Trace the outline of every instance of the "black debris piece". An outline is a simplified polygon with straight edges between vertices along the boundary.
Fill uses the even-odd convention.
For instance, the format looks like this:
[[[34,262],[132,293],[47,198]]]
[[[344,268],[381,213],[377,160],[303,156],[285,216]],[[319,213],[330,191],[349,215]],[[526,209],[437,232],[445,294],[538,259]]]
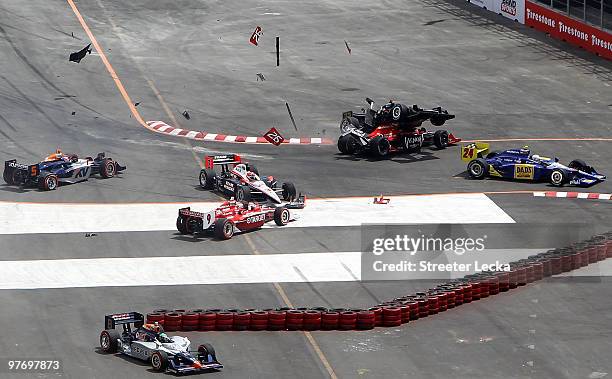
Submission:
[[[260,81],[264,81],[266,80],[263,74],[261,73],[257,73],[257,81],[262,80]]]
[[[86,233],[85,236],[86,238],[93,237],[97,236],[97,234],[95,233]]]
[[[75,111],[72,111],[71,114],[72,115],[74,116],[76,113]]]
[[[288,103],[286,101],[286,107],[288,111],[290,118],[294,127],[296,131],[298,130],[293,116]]]
[[[69,61],[70,61],[78,63],[85,57],[87,53],[91,54],[91,44],[88,44],[86,47],[79,51],[70,54]]]
[[[76,38],[75,37],[72,31],[71,34],[72,38]]]
[[[429,21],[423,24],[423,25],[428,26],[432,25],[446,21],[446,19],[439,19],[441,20],[437,20]]]
[[[187,110],[184,110],[182,113],[183,116],[188,120],[190,120],[190,115]]]
[[[135,106],[139,106],[140,104],[140,102],[137,102],[133,105]]]
[[[280,64],[279,47],[279,36],[276,36],[276,66],[278,67]]]
[[[345,40],[344,39],[345,45],[349,54],[351,54],[351,48],[349,46],[347,41]]]

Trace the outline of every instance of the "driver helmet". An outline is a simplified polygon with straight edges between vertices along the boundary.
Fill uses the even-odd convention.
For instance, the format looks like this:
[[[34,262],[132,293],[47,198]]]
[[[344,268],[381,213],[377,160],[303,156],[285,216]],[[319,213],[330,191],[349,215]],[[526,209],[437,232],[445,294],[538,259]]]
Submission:
[[[519,151],[521,154],[528,155],[530,154],[530,151],[529,146],[523,146]]]
[[[55,161],[58,160],[62,159],[63,155],[63,154],[59,148],[56,152],[51,154],[46,157],[44,161],[47,162]]]
[[[159,338],[160,342],[163,342],[172,341],[168,335],[164,332],[163,331],[159,334]]]
[[[153,323],[155,324],[144,324],[143,327],[144,329],[155,332],[156,333],[163,333],[164,331],[162,326],[157,322]]]
[[[246,165],[244,164],[237,164],[232,171],[234,173],[241,176],[245,176],[247,172]]]

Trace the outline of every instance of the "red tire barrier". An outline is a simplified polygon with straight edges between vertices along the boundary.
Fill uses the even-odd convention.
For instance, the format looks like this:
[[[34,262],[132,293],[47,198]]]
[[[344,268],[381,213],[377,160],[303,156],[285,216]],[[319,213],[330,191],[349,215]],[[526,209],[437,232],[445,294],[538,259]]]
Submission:
[[[405,304],[409,307],[409,319],[412,320],[417,320],[419,317],[419,305],[417,301],[413,299],[409,301]]]
[[[582,257],[580,253],[576,252],[570,255],[571,259],[571,268],[569,269],[574,270],[580,268],[582,264]],[[588,261],[588,256],[587,259]]]
[[[595,246],[596,250],[596,261],[601,261],[605,259],[606,259],[606,244],[604,243],[599,243]]]
[[[257,311],[255,310],[250,312],[250,323],[249,330],[265,330],[268,328],[269,316],[269,311]]]
[[[434,294],[438,299],[438,306],[439,312],[442,312],[447,310],[447,298],[446,294],[441,292],[438,292]]]
[[[437,314],[439,310],[438,302],[438,298],[435,296],[427,296],[428,306],[428,314],[430,315]]]
[[[356,328],[362,330],[366,330],[373,329],[376,324],[376,316],[374,311],[368,310],[364,310],[357,313],[357,317]]]
[[[415,299],[418,305],[419,313],[419,318],[423,318],[428,316],[429,314],[429,310],[428,299],[425,297],[417,297]]]
[[[463,303],[468,303],[472,302],[473,298],[473,286],[469,283],[465,283],[460,285],[461,288],[463,293]]]
[[[406,323],[409,322],[410,319],[409,306],[403,302],[401,303],[396,303],[394,306],[400,309],[401,313],[401,315],[402,323]]]
[[[563,273],[568,272],[572,270],[572,259],[570,255],[566,253],[567,254],[562,255],[561,260],[561,270]]]
[[[510,288],[510,276],[509,272],[498,272],[497,275],[499,288],[499,292],[505,292],[509,290]]]
[[[333,330],[338,329],[339,322],[340,318],[340,314],[337,312],[333,311],[330,311],[322,313],[321,318],[321,329],[324,330]]]
[[[302,329],[303,325],[303,311],[299,310],[288,310],[286,313],[286,328],[289,330],[298,330]]]
[[[159,323],[164,321],[164,314],[158,313],[152,312],[154,313],[148,313],[146,316],[146,323],[153,323],[157,322]]]
[[[268,325],[267,330],[282,330],[286,329],[286,311],[274,310],[270,310],[268,313]]]
[[[542,263],[543,267],[543,277],[550,277],[552,274],[552,259],[549,257],[547,257],[546,256],[539,259],[539,262]]]
[[[499,285],[499,278],[496,276],[489,276],[486,283],[487,283],[490,295],[495,295],[499,294],[500,290]]]
[[[474,281],[470,283],[472,286],[472,301],[476,301],[480,299],[481,297],[481,293],[484,289],[482,283],[478,281]]]
[[[233,323],[234,313],[232,312],[224,311],[221,311],[217,312],[216,317],[215,329],[220,331],[224,331],[231,330],[233,327]]]
[[[455,307],[456,305],[456,298],[455,291],[452,289],[448,289],[448,288],[443,291],[445,293],[447,301],[447,309],[451,309]]]
[[[558,256],[553,256],[555,257],[551,257],[551,274],[553,275],[557,275],[562,273],[562,257]]]
[[[304,312],[303,323],[303,329],[311,331],[321,329],[322,315],[320,311],[311,309]]]
[[[391,306],[383,307],[383,315],[382,326],[389,327],[400,326],[402,323],[402,309],[398,307]]]
[[[340,330],[351,330],[356,328],[357,314],[356,312],[352,311],[345,311],[340,313],[338,328]],[[400,317],[401,319],[401,315],[400,313]]]
[[[373,312],[375,316],[375,326],[378,326],[382,324],[382,308],[380,307],[371,307],[373,308],[369,308],[368,310]]]
[[[216,320],[216,313],[208,311],[204,311],[204,312],[199,313],[199,317],[198,330],[201,331],[210,331],[215,330]]]
[[[543,266],[542,262],[534,262],[532,265],[534,269],[534,279],[535,281],[542,280],[544,276],[544,264]]]
[[[243,312],[236,312],[233,316],[233,318],[232,329],[238,331],[243,331],[249,329],[250,324],[251,320],[251,314],[248,312],[241,311]]]
[[[169,310],[165,309],[156,309],[155,311],[154,309],[152,313],[156,313],[163,314],[170,312]]]

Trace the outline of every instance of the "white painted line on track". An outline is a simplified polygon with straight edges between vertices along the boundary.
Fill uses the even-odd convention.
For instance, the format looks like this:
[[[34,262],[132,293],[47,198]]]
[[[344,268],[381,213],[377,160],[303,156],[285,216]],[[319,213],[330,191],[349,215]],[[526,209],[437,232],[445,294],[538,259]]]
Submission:
[[[357,226],[370,223],[514,223],[513,219],[484,194],[454,194],[450,195],[406,196],[391,196],[391,202],[385,205],[373,204],[373,198],[308,199],[304,210],[292,210],[298,219],[284,227],[314,227]],[[219,202],[173,203],[105,204],[84,204],[22,203],[0,202],[0,234],[69,233],[100,232],[161,231],[174,231],[178,208],[190,206],[195,210],[209,211],[219,204]],[[270,222],[265,228],[278,228]]]

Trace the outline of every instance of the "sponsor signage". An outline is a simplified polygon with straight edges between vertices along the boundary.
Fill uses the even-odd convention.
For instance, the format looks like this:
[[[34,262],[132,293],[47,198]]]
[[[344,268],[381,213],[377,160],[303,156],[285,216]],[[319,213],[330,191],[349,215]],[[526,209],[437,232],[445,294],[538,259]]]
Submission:
[[[493,0],[493,7],[491,10],[503,16],[519,22],[525,24],[525,0]]]
[[[494,6],[494,0],[468,0],[473,4],[489,10],[493,10]]]
[[[264,134],[264,138],[269,142],[274,145],[277,146],[281,145],[284,141],[285,140],[279,132],[273,126],[269,131]]]
[[[260,38],[263,34],[262,28],[259,26],[257,26],[251,36],[249,42],[254,45],[257,46],[258,46],[259,40]]]
[[[612,59],[612,34],[606,32],[534,3],[527,1],[525,3],[525,24],[541,31],[548,33],[553,37],[583,48],[608,59]]]

